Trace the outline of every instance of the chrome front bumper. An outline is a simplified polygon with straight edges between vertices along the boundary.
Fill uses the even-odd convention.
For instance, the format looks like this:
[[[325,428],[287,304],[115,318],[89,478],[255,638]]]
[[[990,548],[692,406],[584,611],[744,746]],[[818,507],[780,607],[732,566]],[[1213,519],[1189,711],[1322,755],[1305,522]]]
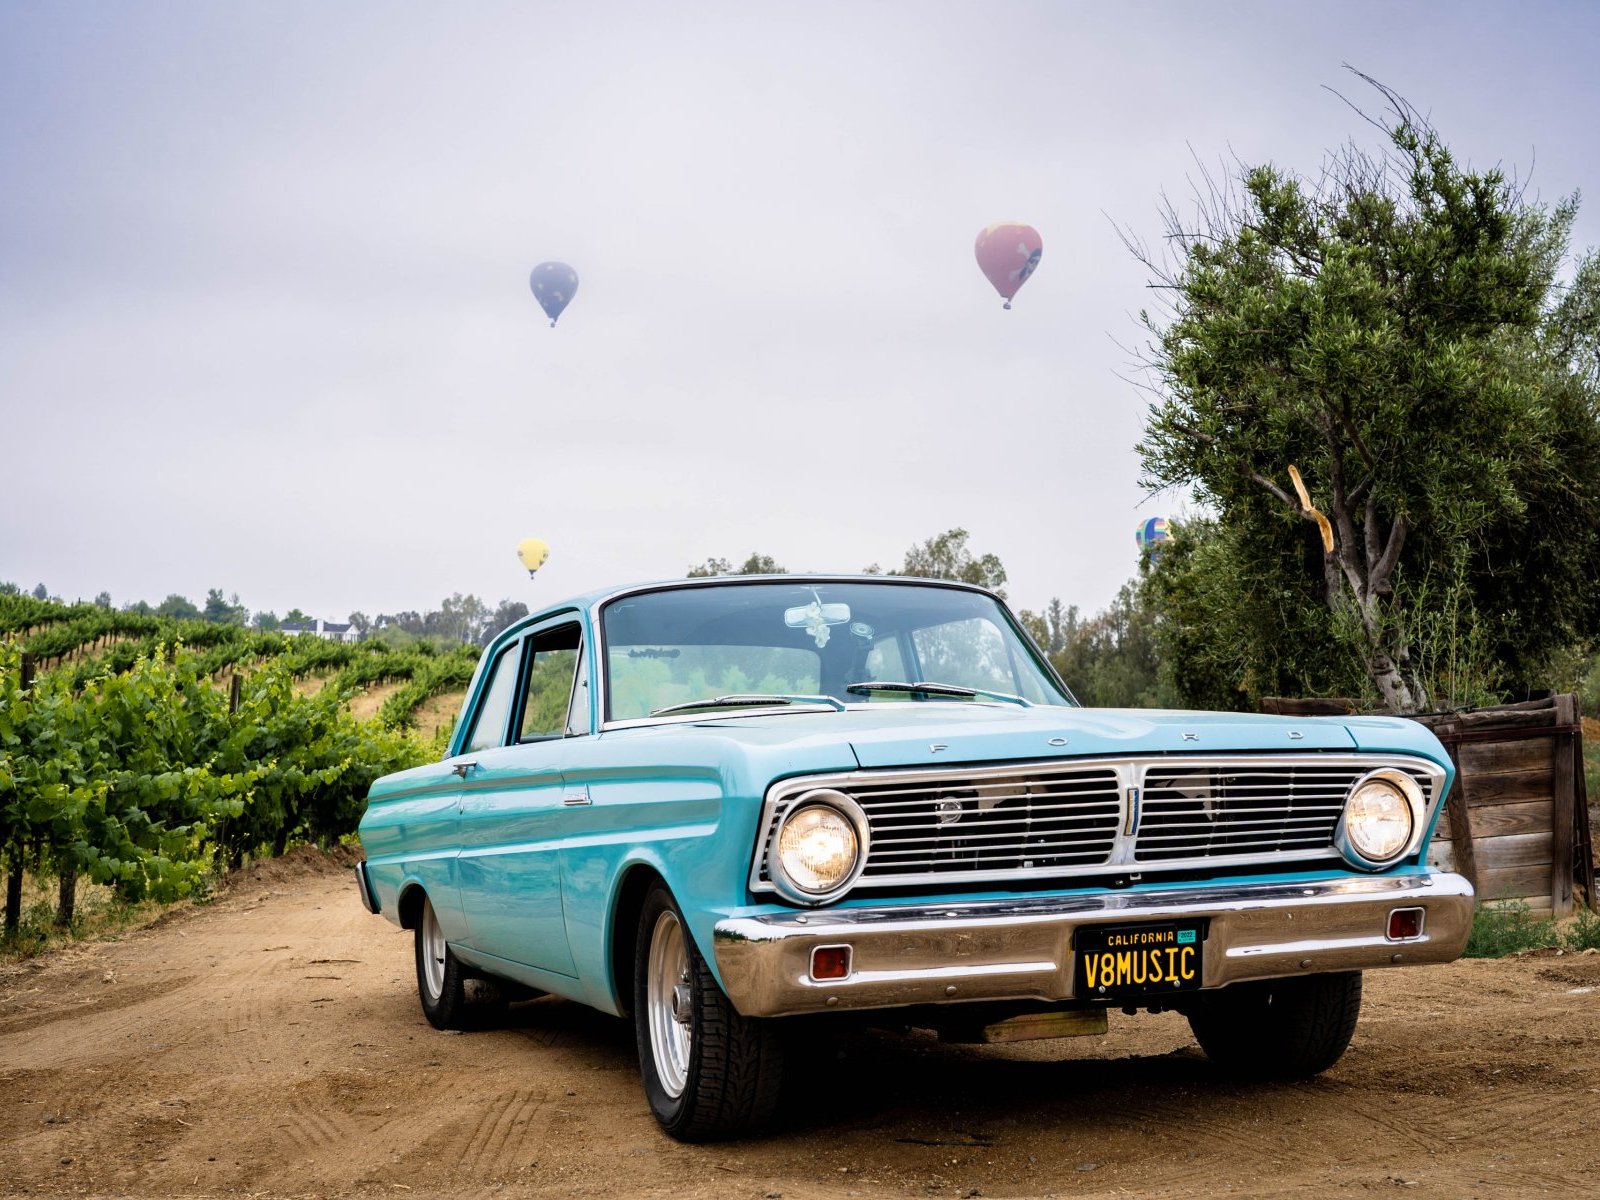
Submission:
[[[1202,986],[1209,989],[1247,980],[1456,960],[1470,933],[1474,905],[1472,886],[1458,874],[1340,877],[1293,883],[1268,883],[1020,898],[1013,900],[810,911],[724,919],[715,926],[714,951],[719,974],[732,1004],[747,1017],[969,1001],[1075,999],[1074,936],[1079,927],[1206,919],[1209,927],[1202,954]],[[844,979],[818,981],[811,977],[812,950],[822,946],[850,946],[852,970]],[[1387,939],[1389,911],[1394,908],[1422,908],[1425,914],[1421,936],[1404,942]]]

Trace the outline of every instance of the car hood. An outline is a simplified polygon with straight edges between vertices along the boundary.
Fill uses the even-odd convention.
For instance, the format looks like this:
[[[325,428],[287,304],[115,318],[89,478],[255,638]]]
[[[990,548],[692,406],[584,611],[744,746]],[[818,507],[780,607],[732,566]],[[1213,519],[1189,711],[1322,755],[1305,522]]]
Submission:
[[[1083,709],[946,702],[879,703],[836,714],[816,711],[724,718],[697,724],[698,728],[756,748],[835,738],[848,741],[860,767],[869,768],[1107,755],[1124,756],[1172,753],[1216,754],[1221,753],[1358,749],[1357,741],[1338,718],[1303,718],[1175,711]]]

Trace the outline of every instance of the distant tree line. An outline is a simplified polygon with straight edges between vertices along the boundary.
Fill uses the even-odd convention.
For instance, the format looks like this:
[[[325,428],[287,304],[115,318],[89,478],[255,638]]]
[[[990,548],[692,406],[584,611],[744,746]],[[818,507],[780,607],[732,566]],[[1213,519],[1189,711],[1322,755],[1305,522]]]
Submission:
[[[504,598],[493,608],[474,595],[457,593],[442,601],[439,608],[425,612],[406,611],[379,614],[375,619],[360,611],[350,613],[346,622],[354,627],[362,639],[375,636],[399,648],[421,640],[441,647],[466,644],[483,646],[530,611],[525,603]],[[203,607],[178,593],[170,594],[156,606],[142,599],[123,605],[121,611],[143,616],[154,616],[271,632],[286,626],[312,626],[319,619],[295,606],[280,619],[272,610],[252,612],[241,603],[238,593],[227,595],[219,588],[209,589]],[[16,583],[0,581],[0,596],[32,595],[36,600],[65,604],[41,582],[26,594]],[[107,610],[114,607],[110,594],[102,590],[92,603]]]

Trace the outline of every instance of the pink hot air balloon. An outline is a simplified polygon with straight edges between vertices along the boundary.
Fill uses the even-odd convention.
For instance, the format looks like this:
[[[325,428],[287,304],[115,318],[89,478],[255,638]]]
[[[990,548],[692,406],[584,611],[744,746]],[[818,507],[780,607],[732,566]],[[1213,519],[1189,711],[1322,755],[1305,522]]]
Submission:
[[[1004,307],[1010,310],[1012,298],[1037,267],[1042,251],[1042,238],[1031,226],[1012,222],[1001,222],[989,226],[978,234],[975,245],[976,258],[981,270],[1005,301]]]

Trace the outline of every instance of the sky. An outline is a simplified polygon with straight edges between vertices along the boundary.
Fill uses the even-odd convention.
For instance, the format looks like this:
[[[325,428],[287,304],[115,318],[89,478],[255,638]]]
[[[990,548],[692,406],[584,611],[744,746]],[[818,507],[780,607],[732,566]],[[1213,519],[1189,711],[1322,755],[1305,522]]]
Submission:
[[[1344,64],[1382,80],[1427,115],[1462,160],[1510,169],[1546,204],[1583,191],[1574,247],[1600,245],[1600,5],[1584,3],[602,3],[0,3],[0,578],[77,600],[108,591],[116,604],[221,588],[253,610],[299,608],[326,619],[433,607],[453,592],[538,603],[760,551],[794,571],[897,567],[909,547],[959,525],[1006,566],[1014,606],[1103,608],[1136,568],[1135,525],[1185,508],[1187,497],[1141,489],[1137,449],[1149,400],[1136,365],[1149,277],[1117,233],[1159,241],[1161,197],[1187,202],[1198,163],[1269,162],[1306,174],[1349,138],[1376,150],[1379,136],[1334,91],[1375,113],[1383,104]],[[1000,219],[1033,224],[1045,246],[1038,270],[1006,312],[972,257],[976,232]],[[545,259],[571,263],[582,282],[555,329],[528,292],[528,270]],[[552,544],[551,561],[529,582],[514,550],[530,534]]]

